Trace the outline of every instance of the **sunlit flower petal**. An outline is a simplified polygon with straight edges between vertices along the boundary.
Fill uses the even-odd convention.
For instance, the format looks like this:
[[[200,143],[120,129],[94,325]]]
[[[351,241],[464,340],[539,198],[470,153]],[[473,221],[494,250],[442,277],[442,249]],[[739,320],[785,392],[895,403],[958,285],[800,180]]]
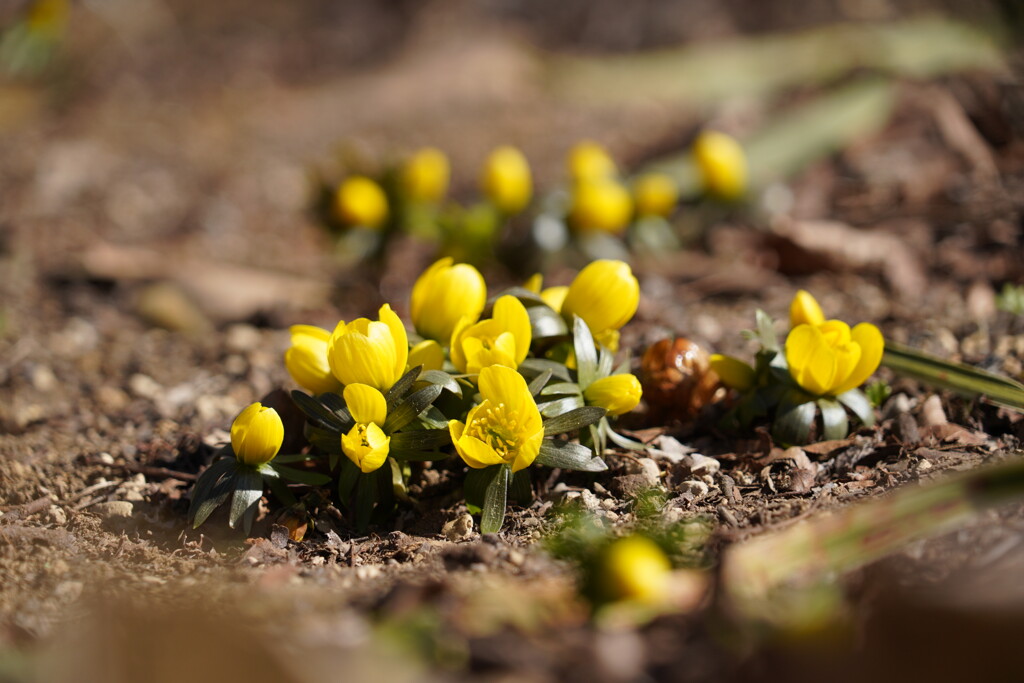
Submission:
[[[260,465],[270,461],[276,456],[282,445],[284,436],[284,428],[281,418],[273,408],[265,407],[257,402],[249,405],[233,421],[230,434],[232,447],[236,457],[239,461],[252,466]]]
[[[449,343],[452,333],[462,316],[467,316],[474,321],[478,319],[486,303],[486,286],[483,278],[477,269],[468,264],[453,265],[452,258],[443,258],[431,265],[417,280],[413,287],[410,302],[410,313],[414,327],[423,337],[436,340],[445,344]]]
[[[470,324],[468,316],[462,316],[453,334],[450,355],[452,362],[461,372],[473,374],[490,365],[498,364],[516,368],[527,355],[532,338],[529,316],[523,304],[514,296],[506,295],[495,301],[493,318]]]
[[[582,318],[596,337],[606,330],[618,330],[634,316],[639,304],[639,284],[627,263],[616,260],[599,260],[591,263],[581,271],[570,285],[560,311],[568,320],[574,314]]]
[[[814,297],[810,293],[805,290],[799,290],[794,296],[790,306],[790,329],[802,324],[820,325],[826,321],[825,317],[820,306]]]
[[[291,338],[291,347],[286,350],[284,358],[286,368],[295,382],[312,393],[319,394],[338,390],[341,385],[332,373],[328,359],[328,343],[332,333],[327,330],[309,325],[295,325],[290,328]]]
[[[584,391],[584,397],[587,404],[601,407],[606,409],[609,415],[616,416],[632,411],[639,403],[642,395],[641,385],[637,377],[632,374],[617,374],[598,379],[590,384]]]
[[[377,183],[369,178],[361,176],[354,176],[345,180],[339,187],[335,196],[335,210],[338,218],[348,225],[369,228],[379,228],[388,217],[388,202],[383,190]]]
[[[445,154],[436,148],[424,148],[415,153],[401,168],[400,179],[402,190],[408,198],[414,201],[431,203],[440,201],[445,195],[448,189],[450,174],[450,168],[448,160]]]
[[[741,145],[734,139],[726,134],[714,131],[705,131],[699,135],[694,143],[693,150],[695,162],[701,175],[705,190],[709,194],[727,200],[736,200],[746,193],[747,186],[747,162],[745,153]]]
[[[380,321],[371,321],[365,318],[355,320],[347,324],[339,323],[328,342],[328,360],[333,374],[344,385],[356,383],[368,385],[385,392],[404,374],[408,357],[408,337],[398,317],[386,303],[379,310]]]
[[[532,176],[528,162],[518,149],[508,146],[503,146],[494,150],[489,156],[485,164],[481,180],[481,185],[484,193],[497,208],[504,213],[510,215],[518,213],[524,209],[532,197]]]
[[[747,364],[733,357],[720,354],[711,354],[709,361],[711,370],[715,372],[726,386],[739,391],[746,391],[753,387],[755,379],[754,369]]]
[[[381,392],[370,386],[362,384],[349,384],[344,388],[343,396],[352,418],[358,423],[375,423],[382,426],[387,416],[387,407],[385,398]]]

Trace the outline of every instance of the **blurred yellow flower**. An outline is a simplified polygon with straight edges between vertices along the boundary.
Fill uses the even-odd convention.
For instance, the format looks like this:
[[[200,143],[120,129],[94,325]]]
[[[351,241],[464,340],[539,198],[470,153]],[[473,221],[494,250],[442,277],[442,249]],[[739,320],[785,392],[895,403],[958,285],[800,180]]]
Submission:
[[[636,206],[636,213],[640,216],[655,216],[668,217],[675,209],[679,199],[679,187],[672,177],[662,173],[646,173],[638,178],[633,184],[633,193]]]
[[[333,374],[343,385],[356,384],[365,384],[382,391],[389,389],[405,372],[409,349],[407,333],[401,321],[387,303],[379,309],[379,321],[360,318],[348,323],[340,321],[333,332],[328,343],[328,361]]]
[[[519,150],[510,146],[503,146],[493,150],[486,160],[480,182],[483,191],[488,198],[499,210],[508,215],[516,214],[524,209],[532,198],[532,174],[527,160]]]
[[[341,444],[344,454],[365,473],[373,472],[384,464],[389,452],[390,438],[380,429],[387,417],[387,405],[383,394],[373,387],[358,383],[346,385],[343,396],[351,416],[356,423],[348,433],[341,436]]]
[[[567,164],[570,177],[574,183],[583,183],[616,177],[618,171],[614,161],[604,147],[590,140],[578,142],[570,151],[567,158]]]
[[[616,180],[607,178],[584,181],[576,185],[573,192],[569,218],[571,226],[576,230],[582,232],[603,232],[619,234],[625,230],[632,216],[633,210],[632,199],[627,189]]]
[[[410,313],[414,327],[421,336],[439,341],[443,344],[449,343],[453,332],[460,319],[464,316],[476,323],[486,303],[486,284],[480,272],[470,264],[453,264],[453,258],[442,258],[430,266],[417,280],[412,289],[410,304]]]
[[[746,391],[754,386],[755,378],[754,368],[734,357],[721,354],[712,354],[709,360],[711,369],[727,387],[741,391]]]
[[[655,542],[645,537],[633,535],[613,541],[603,552],[598,573],[598,586],[603,598],[610,601],[631,601],[652,605],[660,604],[668,598],[671,584],[671,564],[667,556]]]
[[[567,319],[576,314],[585,322],[598,342],[613,351],[618,349],[618,330],[634,316],[639,304],[639,284],[627,263],[617,260],[599,260],[591,263],[579,272],[568,288],[560,311]]]
[[[612,416],[620,415],[631,411],[638,405],[642,395],[641,384],[635,375],[626,373],[612,375],[595,380],[584,391],[584,398],[587,404],[604,408]]]
[[[354,176],[346,179],[338,188],[335,198],[335,210],[338,218],[348,225],[374,229],[380,227],[388,217],[388,201],[382,188],[372,179],[362,176]]]
[[[514,296],[506,295],[499,298],[494,305],[492,318],[475,322],[468,316],[463,316],[453,333],[450,350],[451,361],[460,372],[474,374],[491,365],[502,365],[515,369],[526,358],[532,339],[532,332],[529,316],[523,304]]]
[[[702,178],[705,191],[709,194],[725,200],[735,200],[745,194],[747,189],[747,159],[742,146],[732,137],[716,131],[703,131],[693,144],[694,159]]]
[[[816,300],[810,293],[805,290],[799,290],[793,297],[790,308],[790,329],[802,324],[819,325],[825,322],[826,319],[820,306]]]
[[[846,323],[838,320],[828,320],[818,326],[805,323],[798,325],[790,331],[785,344],[785,355],[791,376],[802,388],[815,395],[836,396],[861,385],[877,368],[880,363],[884,349],[884,339],[877,327],[869,323],[859,323],[852,331]]]
[[[450,169],[449,162],[445,154],[436,148],[425,148],[418,151],[404,163],[400,172],[400,181],[403,192],[411,200],[420,202],[435,203],[443,199],[448,189],[450,178]]]
[[[341,389],[341,384],[333,374],[328,361],[328,343],[332,334],[328,330],[310,325],[295,325],[290,327],[291,345],[284,354],[285,366],[293,380],[303,388],[315,394],[320,394]]]
[[[497,464],[510,463],[514,473],[530,465],[538,454],[544,435],[544,426],[540,413],[524,379],[516,370],[495,364],[480,371],[479,384],[482,402],[470,410],[464,423],[457,420],[449,420],[449,430],[457,452],[470,467],[478,469]]]
[[[284,429],[282,421],[277,411],[272,408],[262,406],[258,401],[247,406],[233,421],[230,432],[230,438],[233,451],[237,460],[247,465],[256,466],[269,462],[276,456],[282,445],[284,437]]]

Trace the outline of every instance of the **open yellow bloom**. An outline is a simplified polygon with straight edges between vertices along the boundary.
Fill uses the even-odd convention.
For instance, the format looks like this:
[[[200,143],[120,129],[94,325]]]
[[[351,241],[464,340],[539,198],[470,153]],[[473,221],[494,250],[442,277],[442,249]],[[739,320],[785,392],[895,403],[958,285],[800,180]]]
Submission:
[[[801,324],[791,330],[785,344],[785,355],[791,376],[802,388],[815,395],[836,396],[861,385],[877,368],[881,360],[884,348],[884,340],[878,328],[869,323],[859,323],[852,331],[846,323],[838,320],[829,320],[819,325]]]
[[[451,361],[460,372],[474,374],[491,365],[503,365],[515,369],[526,358],[532,339],[532,332],[529,316],[523,304],[514,296],[506,295],[499,298],[494,305],[492,318],[475,322],[468,316],[463,316],[452,335],[450,351]]]
[[[382,188],[376,182],[369,178],[361,176],[354,176],[346,179],[339,187],[335,197],[335,210],[338,217],[348,225],[375,229],[381,226],[388,217],[388,204],[386,196]]]
[[[568,171],[572,180],[577,183],[582,183],[615,177],[618,171],[615,163],[604,147],[593,141],[581,141],[570,150],[567,160]]]
[[[230,432],[230,437],[233,451],[237,460],[251,466],[257,466],[269,462],[276,456],[282,445],[284,436],[284,429],[282,421],[277,411],[272,408],[262,406],[258,401],[247,406],[233,421]]]
[[[290,327],[291,345],[284,354],[285,366],[293,380],[303,388],[315,394],[319,394],[339,390],[342,385],[333,374],[328,359],[328,343],[332,334],[328,330],[310,325],[295,325]]]
[[[722,199],[733,200],[742,196],[747,191],[747,159],[742,146],[732,137],[716,131],[703,131],[693,144],[694,159],[702,178],[705,191]]]
[[[379,321],[360,318],[348,323],[340,321],[333,332],[328,343],[328,361],[333,374],[343,385],[356,384],[365,384],[382,391],[389,389],[405,372],[409,349],[407,333],[401,321],[387,303],[379,309]]]
[[[442,343],[448,343],[459,320],[465,316],[476,322],[486,303],[486,285],[483,277],[476,268],[468,264],[453,264],[453,258],[441,258],[420,275],[413,287],[410,302],[410,313],[414,327],[423,337],[436,340]]]
[[[741,391],[746,391],[754,386],[755,378],[754,369],[746,363],[733,357],[721,354],[712,354],[709,359],[711,369],[727,387]]]
[[[667,217],[674,211],[679,199],[679,187],[672,177],[662,173],[646,173],[637,179],[633,186],[633,192],[636,209],[636,213],[641,216],[656,216]]]
[[[629,536],[612,542],[603,554],[599,574],[599,587],[604,598],[615,601],[626,600],[655,605],[665,600],[668,596],[672,569],[670,561],[658,545],[650,539],[640,536]]]
[[[586,404],[605,408],[612,417],[632,411],[638,404],[642,395],[641,384],[635,375],[629,373],[612,375],[595,380],[583,391]]]
[[[510,146],[502,146],[491,152],[486,161],[481,178],[481,186],[484,193],[499,210],[508,215],[516,214],[525,208],[532,196],[532,174],[527,160],[519,150]]]
[[[599,260],[591,263],[578,273],[568,289],[560,311],[567,319],[576,314],[587,324],[597,341],[611,350],[616,351],[618,347],[618,330],[634,316],[639,304],[639,284],[626,262],[615,260]]]
[[[343,396],[350,413],[356,423],[348,433],[341,436],[341,444],[344,454],[365,473],[373,472],[384,464],[389,452],[390,438],[380,429],[387,417],[386,401],[382,393],[375,388],[362,384],[350,384],[345,387]]]
[[[790,329],[802,324],[819,325],[825,322],[826,319],[820,306],[814,297],[810,293],[805,290],[799,290],[793,297],[790,307]]]
[[[478,382],[483,401],[470,410],[465,423],[455,420],[448,421],[452,440],[459,455],[470,467],[478,469],[497,464],[511,463],[513,473],[529,466],[537,456],[544,436],[544,427],[540,413],[524,379],[518,372],[508,367],[497,365],[481,369]]]
[[[404,163],[400,172],[400,181],[403,192],[414,201],[433,203],[440,201],[445,195],[448,189],[450,178],[450,168],[448,160],[445,154],[436,148],[425,148],[418,151]]]
[[[582,232],[603,232],[619,234],[624,231],[632,216],[633,210],[632,199],[627,189],[616,180],[608,178],[583,181],[574,188],[569,217],[572,228]]]

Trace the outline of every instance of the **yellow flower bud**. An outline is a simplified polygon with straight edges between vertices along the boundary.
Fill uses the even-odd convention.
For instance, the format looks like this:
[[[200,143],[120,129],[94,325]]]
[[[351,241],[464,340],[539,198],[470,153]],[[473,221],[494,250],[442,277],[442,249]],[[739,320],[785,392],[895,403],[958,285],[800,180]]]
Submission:
[[[528,313],[522,303],[515,296],[505,295],[495,301],[492,318],[474,323],[467,315],[463,317],[453,333],[450,351],[451,362],[462,372],[474,374],[491,365],[501,365],[515,369],[526,358],[532,339],[532,330]]]
[[[415,153],[403,166],[400,173],[400,182],[405,195],[413,201],[436,203],[444,197],[448,189],[450,177],[450,169],[448,160],[444,153],[434,148],[424,148]]]
[[[629,223],[633,210],[632,199],[626,188],[614,179],[599,179],[580,183],[574,189],[569,219],[573,228],[582,232],[606,232],[614,234],[621,234]]]
[[[536,294],[540,294],[543,283],[543,275],[540,273],[535,273],[523,284],[523,288]]]
[[[519,150],[510,146],[502,146],[491,152],[486,161],[480,182],[483,191],[490,201],[502,212],[509,215],[515,214],[523,210],[532,198],[532,174],[527,160]]]
[[[815,395],[836,396],[861,385],[877,368],[880,363],[884,349],[884,340],[878,328],[869,323],[860,323],[851,331],[847,323],[837,320],[829,320],[819,325],[801,324],[791,330],[785,344],[785,355],[791,376],[802,388]]]
[[[410,349],[408,361],[408,365],[410,368],[422,365],[423,371],[434,370],[442,370],[444,362],[444,350],[438,342],[432,339],[428,339],[417,344]]]
[[[632,411],[638,404],[642,395],[641,385],[637,377],[632,374],[617,374],[598,379],[589,385],[584,391],[584,396],[586,404],[605,408],[612,417]]]
[[[746,391],[754,386],[755,376],[754,369],[747,364],[733,357],[720,354],[711,354],[709,361],[711,370],[715,373],[726,386],[739,391]]]
[[[410,302],[410,313],[414,327],[423,337],[436,340],[446,344],[450,341],[452,333],[460,319],[466,316],[476,323],[486,303],[486,284],[480,272],[470,264],[453,264],[453,258],[442,258],[429,267],[417,280],[413,287]]]
[[[573,314],[579,316],[588,326],[595,337],[613,351],[617,350],[618,330],[634,316],[639,304],[639,284],[627,263],[616,260],[598,260],[587,265],[576,277],[569,287],[560,311],[569,320]]]
[[[388,204],[386,196],[382,188],[376,182],[369,178],[361,176],[354,176],[345,180],[338,188],[335,198],[335,210],[338,218],[348,225],[374,229],[379,228],[388,217]]]
[[[540,292],[541,299],[553,310],[560,313],[569,290],[569,286],[555,286],[547,288]]]
[[[373,472],[384,464],[389,453],[390,439],[381,429],[387,417],[386,398],[373,387],[362,384],[350,384],[345,387],[343,396],[352,418],[356,423],[348,433],[341,436],[342,452],[365,473]]]
[[[577,184],[616,177],[618,171],[615,163],[604,147],[592,141],[582,141],[574,146],[569,152],[567,163],[570,178]]]
[[[668,217],[675,209],[679,199],[679,188],[673,177],[660,173],[648,173],[639,177],[634,183],[633,191],[637,214],[641,216],[655,216]]]
[[[230,432],[231,445],[237,460],[251,466],[257,466],[269,462],[276,456],[282,445],[284,437],[284,429],[282,421],[277,411],[272,408],[262,406],[258,401],[243,410],[233,421]]]
[[[388,305],[384,304],[379,311],[379,321],[360,318],[349,323],[339,322],[328,343],[328,362],[335,377],[344,385],[358,383],[370,386],[382,391],[389,389],[405,372],[409,349],[407,333],[401,321]]]
[[[742,146],[733,138],[723,133],[712,131],[705,131],[700,134],[694,143],[693,152],[695,161],[702,178],[705,191],[709,194],[727,200],[739,199],[747,190],[747,160]]]
[[[790,308],[790,325],[791,329],[801,324],[820,325],[826,320],[822,310],[815,298],[808,292],[804,290],[799,290],[793,297]]]
[[[603,598],[613,601],[632,601],[653,605],[661,603],[667,599],[671,584],[671,563],[659,546],[650,539],[640,536],[629,536],[612,542],[602,555],[598,576],[598,585]]]
[[[290,328],[291,338],[291,347],[286,350],[284,357],[286,368],[294,381],[305,389],[316,395],[340,389],[341,385],[332,373],[328,360],[328,343],[331,335],[329,331],[315,326],[305,325],[295,325]]]

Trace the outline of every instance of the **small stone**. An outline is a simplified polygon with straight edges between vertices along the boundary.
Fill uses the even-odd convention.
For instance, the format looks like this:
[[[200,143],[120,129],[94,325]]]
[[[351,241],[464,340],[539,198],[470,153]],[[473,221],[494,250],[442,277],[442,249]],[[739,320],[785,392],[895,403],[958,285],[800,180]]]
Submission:
[[[223,368],[226,373],[235,376],[242,376],[248,371],[248,363],[241,355],[235,354],[230,354],[224,361]]]
[[[896,417],[901,414],[908,413],[913,407],[913,403],[907,395],[901,392],[894,395],[886,402],[883,408],[883,419],[890,419]]]
[[[54,597],[59,600],[65,602],[73,602],[79,598],[84,588],[84,583],[77,581],[65,581],[58,584],[54,589]]]
[[[150,324],[170,330],[191,333],[202,333],[213,327],[208,318],[192,299],[175,284],[168,282],[158,282],[147,287],[140,293],[136,306],[137,313]]]
[[[515,566],[521,566],[525,561],[525,555],[521,552],[514,549],[509,551],[507,558],[509,563]]]
[[[30,380],[34,388],[43,392],[48,392],[57,387],[58,383],[57,378],[51,369],[44,365],[34,365],[30,372]]]
[[[133,503],[128,501],[109,501],[99,503],[92,506],[91,510],[99,516],[106,525],[116,530],[122,529],[131,522],[134,509]]]
[[[599,509],[601,505],[601,502],[594,493],[587,489],[581,491],[580,500],[585,509],[592,511]]]
[[[916,464],[915,469],[919,472],[926,472],[934,468],[934,465],[930,461],[926,459],[922,459]]]
[[[444,525],[441,532],[446,539],[452,542],[468,539],[473,533],[473,517],[468,513],[464,513],[452,520],[451,520]]]
[[[163,391],[163,387],[152,378],[139,372],[129,377],[128,386],[131,392],[138,397],[151,400],[155,398]]]
[[[922,426],[927,427],[944,424],[948,421],[942,405],[941,398],[935,394],[931,394],[924,402],[921,407],[920,417]]]
[[[603,509],[608,510],[614,509],[618,503],[613,499],[609,498],[601,500],[600,504]]]
[[[60,507],[56,505],[51,505],[46,512],[44,517],[45,523],[63,527],[67,522],[67,516],[64,510]]]
[[[683,457],[683,466],[688,467],[690,474],[695,477],[701,477],[717,473],[721,469],[721,464],[717,459],[697,453],[693,453]]]
[[[696,480],[690,480],[679,483],[678,490],[682,495],[690,494],[697,498],[707,495],[709,491],[708,485],[702,481]]]
[[[261,342],[261,332],[255,327],[248,324],[241,323],[232,325],[226,330],[225,337],[225,346],[229,352],[243,354],[251,351],[257,348]]]
[[[109,385],[103,385],[96,390],[96,399],[102,409],[106,412],[117,412],[126,407],[130,400],[129,396],[122,389]]]
[[[378,577],[382,572],[380,565],[363,565],[355,568],[355,575],[358,580],[365,580]]]

